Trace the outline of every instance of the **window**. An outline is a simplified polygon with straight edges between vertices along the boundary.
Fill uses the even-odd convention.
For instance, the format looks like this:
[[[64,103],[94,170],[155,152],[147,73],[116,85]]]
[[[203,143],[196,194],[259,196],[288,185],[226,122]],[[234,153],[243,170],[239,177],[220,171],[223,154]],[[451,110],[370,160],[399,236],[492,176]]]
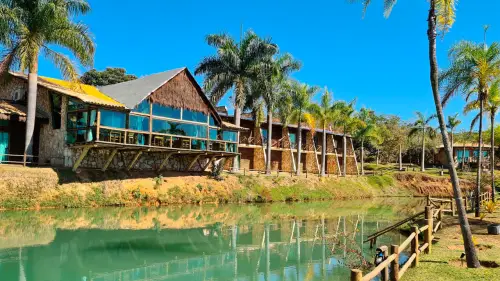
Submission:
[[[68,102],[68,111],[83,110],[88,109],[88,105],[77,101],[73,99],[70,98]]]
[[[129,129],[133,130],[144,131],[149,131],[149,118],[147,117],[131,115],[129,117]]]
[[[108,127],[121,128],[125,128],[126,118],[126,114],[122,112],[113,111],[105,110],[101,109],[100,112],[101,113],[100,120],[100,125]]]
[[[209,125],[211,126],[215,126],[215,120],[211,114],[209,117]]]
[[[227,143],[226,146],[226,152],[236,152],[236,144],[232,143]]]
[[[206,141],[202,140],[192,139],[191,142],[191,149],[198,150],[206,150]]]
[[[52,126],[53,129],[60,129],[61,127],[61,114],[62,100],[62,96],[51,92],[50,95],[51,108]]]
[[[176,108],[165,106],[159,104],[153,103],[152,114],[158,116],[176,119],[180,119],[181,117],[181,110]]]
[[[84,128],[88,127],[88,115],[89,115],[87,111],[84,111],[80,112],[72,112],[68,113],[68,117],[67,128],[70,129],[80,128]]]
[[[132,110],[132,112],[142,113],[145,114],[149,114],[150,112],[150,108],[149,101],[146,99],[145,99]]]
[[[216,129],[210,128],[209,135],[210,139],[212,140],[216,140],[220,139],[218,137],[218,130]]]
[[[289,133],[290,143],[291,148],[296,148],[297,141],[296,138],[296,134],[294,133]]]
[[[185,120],[198,122],[205,123],[207,122],[207,115],[201,112],[197,112],[186,109],[184,109],[182,115],[182,119]]]
[[[237,140],[237,133],[233,131],[223,131],[223,132],[222,136],[223,140],[227,141],[236,142]]]
[[[187,136],[201,138],[207,138],[207,126],[190,124],[173,122],[164,120],[153,119],[153,132],[182,136]]]

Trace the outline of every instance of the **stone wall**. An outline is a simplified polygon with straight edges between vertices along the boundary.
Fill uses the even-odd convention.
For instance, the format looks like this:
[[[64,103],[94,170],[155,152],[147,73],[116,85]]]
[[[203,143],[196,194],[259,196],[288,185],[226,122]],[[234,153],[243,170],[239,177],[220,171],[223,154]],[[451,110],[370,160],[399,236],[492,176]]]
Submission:
[[[290,149],[290,139],[288,133],[288,128],[283,126],[282,131],[282,136],[284,136],[283,141],[283,149],[284,149],[281,154],[281,170],[285,171],[286,172],[290,172],[294,171],[293,159],[293,155],[291,150]]]
[[[135,170],[157,170],[165,158],[167,154],[166,152],[143,152],[132,168]],[[99,169],[104,166],[111,153],[112,149],[90,149],[89,151],[80,165],[80,168],[90,168]],[[190,155],[177,155],[173,154],[169,159],[163,168],[164,170],[179,171],[185,171],[195,157]],[[114,157],[108,168],[109,169],[126,169],[136,155],[137,151],[119,151]],[[195,163],[189,171],[202,171],[210,159],[210,156],[204,156],[199,157]],[[78,158],[82,152],[82,148],[74,148],[72,155],[66,158],[70,158],[68,162],[71,167]]]
[[[305,156],[305,168],[307,172],[314,173],[319,173],[319,171],[316,153],[306,153]],[[306,144],[307,150],[315,151],[313,136],[309,130],[306,134],[305,142]]]

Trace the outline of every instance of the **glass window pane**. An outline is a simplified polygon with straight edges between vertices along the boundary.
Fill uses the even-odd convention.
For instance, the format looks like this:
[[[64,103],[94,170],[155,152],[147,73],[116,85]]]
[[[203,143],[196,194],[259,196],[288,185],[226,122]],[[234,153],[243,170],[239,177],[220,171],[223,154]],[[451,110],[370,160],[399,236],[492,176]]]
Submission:
[[[169,134],[170,129],[171,127],[168,121],[156,119],[153,119],[152,126],[152,131],[155,132],[160,133]]]
[[[191,149],[200,150],[206,150],[206,141],[202,140],[191,139]]]
[[[236,152],[236,144],[232,143],[227,143],[226,146],[226,152]]]
[[[180,123],[157,119],[153,119],[153,130],[154,132],[170,134],[173,135],[186,136],[202,138],[207,138],[207,126],[190,124]]]
[[[61,113],[62,99],[61,95],[51,92],[50,95],[51,106],[52,116],[52,128],[55,129],[60,129],[61,127]]]
[[[67,127],[68,129],[77,128],[84,128],[88,126],[87,124],[88,118],[88,112],[75,112],[71,113],[68,113],[67,116],[68,116]]]
[[[150,110],[149,101],[146,99],[145,99],[132,110],[132,112],[136,112],[140,113],[149,114]]]
[[[201,112],[197,112],[186,109],[184,109],[182,115],[183,115],[182,118],[183,120],[187,120],[192,121],[206,123],[207,121],[207,115]]]
[[[228,141],[236,142],[237,140],[237,133],[233,131],[223,131],[223,140]]]
[[[80,110],[87,109],[88,107],[88,105],[84,103],[80,102],[70,98],[68,104],[68,111]]]
[[[290,142],[291,148],[295,148],[296,146],[296,134],[294,133],[289,133]]]
[[[69,144],[74,144],[76,141],[76,131],[67,131],[66,136],[66,143]]]
[[[141,131],[149,131],[149,118],[147,117],[131,115],[129,117],[129,129]]]
[[[158,116],[166,117],[176,119],[180,119],[181,110],[176,108],[164,106],[159,104],[153,103],[152,114]]]
[[[126,141],[128,144],[145,145],[149,143],[148,140],[149,135],[138,133],[133,133],[129,132],[128,134],[127,132],[127,137]]]
[[[211,115],[210,114],[209,121],[209,125],[214,126],[215,126],[215,120],[213,116]]]
[[[210,139],[213,140],[217,140],[218,138],[218,130],[216,129],[212,129],[211,127],[210,132]]]
[[[100,117],[100,125],[109,127],[120,128],[125,128],[126,114],[122,112],[103,110],[101,108],[100,112],[101,116]]]
[[[89,117],[90,119],[89,125],[92,126],[97,126],[97,111],[95,110],[91,110],[90,113]]]

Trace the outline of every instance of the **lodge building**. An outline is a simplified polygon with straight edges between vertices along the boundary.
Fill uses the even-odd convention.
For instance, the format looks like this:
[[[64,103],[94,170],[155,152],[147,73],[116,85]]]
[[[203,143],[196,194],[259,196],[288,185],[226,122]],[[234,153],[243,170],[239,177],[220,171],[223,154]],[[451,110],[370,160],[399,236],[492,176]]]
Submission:
[[[230,168],[235,158],[239,161],[242,168],[264,170],[265,123],[258,130],[249,118],[244,118],[240,127],[236,127],[232,118],[225,112],[219,113],[206,96],[187,68],[180,68],[143,77],[135,80],[102,87],[96,87],[40,76],[38,81],[37,105],[33,149],[32,154],[26,158],[27,164],[71,167],[75,172],[78,168],[144,170],[204,171],[214,160],[227,159],[225,168]],[[0,163],[23,163],[26,113],[27,75],[11,72],[9,81],[0,87]],[[292,126],[283,129],[279,123],[273,124],[273,140],[272,165],[274,170],[295,171],[295,134],[296,129]],[[341,135],[328,131],[328,173],[342,174],[342,147],[347,147],[347,174],[357,174],[350,136],[346,136],[346,146]],[[321,164],[321,148],[317,145],[323,132],[319,130],[313,135],[307,127],[303,129],[304,146],[303,169],[316,174]]]

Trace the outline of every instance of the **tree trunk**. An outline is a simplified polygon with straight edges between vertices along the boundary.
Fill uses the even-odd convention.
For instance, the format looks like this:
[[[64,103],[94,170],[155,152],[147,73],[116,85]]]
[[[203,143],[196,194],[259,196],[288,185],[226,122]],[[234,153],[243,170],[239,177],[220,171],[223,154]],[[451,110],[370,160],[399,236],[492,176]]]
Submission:
[[[238,127],[240,127],[241,121],[241,111],[238,105],[236,103],[235,105],[235,109],[234,113],[235,125]],[[233,162],[232,171],[234,172],[238,172],[239,170],[240,159],[238,154],[237,156],[234,157]],[[240,133],[238,130],[237,137],[237,146],[238,146],[240,139]]]
[[[430,0],[430,6],[428,18],[428,28],[429,52],[430,76],[431,86],[441,133],[443,143],[448,163],[450,176],[454,193],[454,198],[456,203],[461,230],[464,243],[464,249],[466,254],[467,266],[470,268],[476,268],[480,267],[479,261],[477,255],[474,245],[470,228],[462,200],[462,196],[459,184],[459,181],[454,164],[446,130],[445,120],[442,107],[440,93],[439,95],[438,74],[438,70],[436,50],[436,25],[435,0]]]
[[[344,132],[343,139],[343,175],[346,176],[347,174],[347,141],[346,135]]]
[[[401,171],[403,170],[402,157],[402,147],[400,143],[399,150],[399,170]]]
[[[379,164],[379,148],[377,148],[376,162],[376,166],[380,165]]]
[[[25,143],[24,154],[26,159],[26,155],[33,155],[33,136],[35,127],[36,113],[37,96],[38,62],[38,55],[36,55],[36,61],[30,67],[28,77],[28,86],[27,109],[26,127],[25,136]]]
[[[491,197],[493,202],[495,202],[495,177],[494,173],[495,169],[495,143],[494,130],[495,118],[496,112],[493,110],[491,113],[491,142],[491,154],[490,156],[491,164],[490,170],[491,168],[491,189],[492,187],[491,193]]]
[[[426,129],[424,125],[422,136],[422,147],[421,164],[421,171],[424,172],[425,170],[425,129]]]
[[[361,158],[360,156],[361,164],[361,174],[364,175],[365,175],[364,168],[364,142],[362,139],[361,144]]]
[[[450,134],[451,149],[453,158],[454,160],[454,136],[453,129],[451,129]]]
[[[326,169],[327,165],[326,160],[326,127],[324,124],[323,129],[322,146],[322,160],[321,175],[323,178],[326,174]]]
[[[266,167],[266,174],[271,174],[271,166],[272,138],[272,108],[269,108],[268,106],[268,114],[267,112],[268,118],[268,131],[267,148]]]
[[[480,217],[480,200],[479,196],[481,191],[480,188],[482,172],[482,141],[483,143],[482,134],[483,111],[484,109],[484,94],[480,93],[479,95],[480,103],[479,128],[478,132],[479,136],[478,142],[479,140],[478,149],[478,154],[477,161],[478,165],[476,181],[475,200],[475,217]]]
[[[297,166],[296,175],[300,175],[301,173],[301,158],[302,148],[301,150],[302,142],[302,133],[301,135],[302,128],[301,123],[301,119],[299,116],[297,131]]]

